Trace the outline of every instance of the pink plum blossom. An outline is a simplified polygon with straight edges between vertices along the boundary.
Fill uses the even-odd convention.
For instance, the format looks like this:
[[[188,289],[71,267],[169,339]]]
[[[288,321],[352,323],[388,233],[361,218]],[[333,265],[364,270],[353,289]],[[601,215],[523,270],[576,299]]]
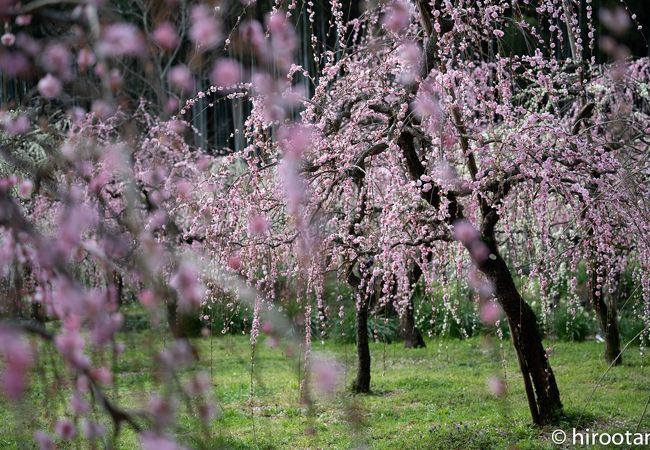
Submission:
[[[311,375],[315,387],[321,394],[330,395],[334,393],[342,383],[342,367],[335,361],[328,358],[322,358],[316,357],[311,364]]]
[[[139,293],[138,298],[140,302],[144,307],[149,309],[153,307],[157,304],[156,303],[155,295],[153,291],[149,289],[145,289]]]
[[[38,91],[44,98],[49,99],[53,99],[57,97],[61,94],[63,86],[61,82],[56,78],[50,74],[49,73],[38,82]]]
[[[261,215],[254,215],[249,218],[248,230],[251,235],[257,236],[265,234],[268,229],[268,223],[265,217]]]
[[[19,77],[26,76],[29,72],[31,65],[30,61],[25,54],[21,52],[7,51],[0,53],[0,68],[5,75],[9,77]]]
[[[276,64],[286,68],[290,66],[293,57],[293,53],[297,45],[296,35],[293,26],[287,18],[285,14],[279,11],[275,11],[267,15],[266,19],[266,23],[271,36],[271,54]]]
[[[402,64],[402,71],[400,75],[400,82],[407,84],[411,83],[418,78],[421,64],[421,49],[419,45],[412,41],[405,41],[400,46],[398,50],[399,52],[400,63]]]
[[[110,369],[106,367],[99,367],[91,370],[91,375],[94,380],[101,384],[106,385],[111,385],[113,381],[113,375]]]
[[[24,15],[18,15],[16,18],[16,24],[20,26],[26,26],[31,24],[32,20],[32,15],[26,14],[22,14]]]
[[[0,329],[0,356],[4,357],[5,362],[4,369],[2,373],[2,388],[6,395],[13,401],[17,401],[21,399],[26,388],[27,380],[27,373],[33,363],[33,356],[31,350],[23,336],[13,333],[9,330]]]
[[[83,71],[87,70],[90,67],[95,64],[96,58],[94,54],[90,49],[86,48],[82,48],[79,52],[77,57],[77,61],[79,68]]]
[[[501,308],[498,304],[493,301],[485,301],[480,307],[480,312],[479,312],[481,320],[485,325],[494,325],[501,317],[503,312]]]
[[[257,21],[247,21],[242,24],[240,28],[240,34],[243,41],[251,48],[258,53],[263,53],[266,46],[266,41],[262,25]]]
[[[454,238],[459,241],[465,245],[469,245],[474,241],[479,238],[479,233],[473,225],[466,221],[459,221],[454,224],[453,230]]]
[[[194,90],[194,81],[191,72],[187,66],[183,65],[178,65],[171,68],[168,73],[168,80],[171,86],[177,90],[183,92],[188,92]]]
[[[144,38],[141,31],[133,25],[125,22],[121,22],[105,26],[102,31],[101,39],[98,45],[98,52],[107,57],[134,56],[144,56],[147,52]]]
[[[53,440],[49,435],[42,431],[37,431],[34,435],[35,440],[38,445],[39,450],[55,450],[56,446]]]
[[[390,4],[383,19],[383,25],[389,30],[393,32],[400,32],[409,25],[411,17],[410,4],[403,0],[393,0]]]
[[[194,44],[202,50],[208,50],[215,47],[222,39],[222,35],[218,24],[213,14],[206,5],[201,4],[193,7],[191,13],[191,18],[190,37]]]
[[[622,7],[619,6],[613,9],[603,8],[599,9],[599,19],[604,26],[613,33],[620,36],[624,34],[631,26],[632,22],[629,13]]]
[[[503,379],[495,376],[488,379],[488,388],[491,394],[497,397],[503,397],[506,393],[506,385]]]
[[[99,438],[106,434],[106,427],[100,423],[94,422],[84,418],[81,422],[81,429],[83,434],[86,438],[90,440],[94,440]]]
[[[152,432],[145,432],[140,435],[140,443],[143,450],[185,450],[185,448],[172,439],[163,435],[159,435]]]
[[[179,305],[184,311],[189,311],[199,307],[203,299],[205,293],[203,285],[200,279],[200,274],[194,265],[184,261],[170,280],[170,286],[178,292]]]
[[[41,56],[41,64],[46,71],[56,74],[59,77],[67,81],[73,77],[72,72],[72,63],[73,59],[70,51],[67,46],[61,43],[54,43],[46,46]]]
[[[114,106],[110,103],[104,100],[99,99],[92,102],[91,111],[94,115],[103,120],[107,119],[114,114],[115,110]]]
[[[79,392],[74,392],[70,401],[70,407],[75,415],[82,415],[87,413],[91,411],[91,406],[89,402],[83,398]]]
[[[166,50],[173,50],[178,44],[178,37],[176,29],[172,23],[168,22],[161,22],[155,29],[152,35],[154,42],[162,48]]]
[[[234,254],[235,255],[231,255],[228,259],[228,267],[233,270],[237,271],[241,269],[242,263],[241,256]]]
[[[483,241],[479,239],[474,239],[476,240],[471,241],[468,246],[470,253],[472,257],[476,262],[481,263],[487,260],[490,256],[490,251],[487,245]]]
[[[13,135],[18,135],[26,133],[30,128],[30,122],[29,118],[25,115],[20,114],[14,118],[7,116],[3,121],[4,127],[8,134]]]
[[[0,37],[0,41],[4,46],[9,47],[13,46],[16,41],[16,36],[12,33],[5,33]]]
[[[215,417],[217,413],[217,408],[213,401],[203,401],[198,406],[198,410],[200,418],[205,422],[209,421]]]
[[[241,82],[242,72],[240,64],[235,60],[228,58],[222,58],[217,61],[214,66],[211,73],[211,80],[214,85],[226,87],[234,85]]]
[[[159,425],[165,427],[173,422],[177,407],[176,403],[171,399],[155,395],[154,394],[149,401],[148,409],[152,416]]]
[[[85,368],[89,367],[90,360],[84,353],[85,342],[78,332],[70,331],[55,336],[55,344],[58,349],[67,362],[74,367]]]
[[[63,440],[72,440],[76,435],[76,430],[74,424],[70,420],[66,419],[59,419],[55,425],[55,433]]]
[[[18,188],[18,192],[20,196],[25,198],[29,196],[32,192],[33,188],[33,183],[29,180],[23,180],[19,183]]]

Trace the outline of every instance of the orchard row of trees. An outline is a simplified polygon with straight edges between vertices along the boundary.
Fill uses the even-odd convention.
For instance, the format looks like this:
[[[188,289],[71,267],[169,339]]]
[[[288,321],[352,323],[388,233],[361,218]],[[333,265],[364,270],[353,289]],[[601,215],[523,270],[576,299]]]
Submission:
[[[105,439],[106,430],[91,412],[99,410],[110,419],[115,437],[125,425],[139,434],[143,447],[175,446],[169,412],[182,398],[207,425],[216,410],[206,376],[183,373],[199,356],[182,325],[184,316],[211,317],[220,305],[246,304],[252,309],[251,342],[254,351],[260,333],[304,349],[303,399],[310,402],[310,386],[323,380],[324,365],[312,358],[313,315],[324,321],[334,313],[325,300],[332,277],[353,292],[358,360],[354,392],[371,391],[368,321],[374,312],[392,310],[399,315],[407,346],[425,345],[413,318],[417,293],[434,298],[436,286],[457,282],[471,287],[483,323],[507,321],[534,424],[551,424],[563,415],[560,391],[544,347],[535,312],[524,299],[520,279],[533,286],[545,316],[552,310],[561,282],[566,284],[567,303],[579,307],[578,272],[587,268],[589,299],[605,340],[605,357],[610,366],[622,362],[615,295],[623,274],[630,274],[643,299],[636,310],[645,327],[637,337],[646,343],[650,324],[649,98],[650,66],[647,59],[632,59],[621,39],[643,26],[626,6],[595,10],[590,1],[546,0],[540,2],[487,0],[366,2],[358,16],[348,19],[342,2],[330,1],[326,42],[301,42],[295,29],[315,30],[316,10],[312,2],[277,2],[259,22],[256,2],[138,2],[123,10],[118,2],[22,2],[0,0],[0,17],[4,20],[0,64],[5,77],[34,82],[33,96],[2,112],[0,207],[1,267],[8,302],[2,327],[3,389],[12,402],[23,402],[32,370],[44,364],[37,349],[42,348],[66,363],[70,416],[53,424],[59,439],[73,439],[79,422],[88,440]],[[160,372],[161,395],[153,396],[145,412],[127,410],[106,392],[112,375],[105,361],[121,357],[119,334],[124,318],[118,306],[132,292],[154,321],[168,328],[174,343],[151,355]],[[245,145],[222,157],[207,153],[193,145],[201,130],[191,118],[226,100],[250,106],[245,123],[234,131]],[[297,299],[303,324],[299,339],[293,342],[281,304],[286,296]],[[35,434],[41,448],[53,448],[52,429]],[[208,71],[212,86],[200,90],[200,75]],[[608,55],[608,63],[599,64],[598,51]],[[298,51],[310,64],[296,65]],[[57,24],[44,35],[41,24]],[[445,295],[439,308],[451,308]],[[20,313],[27,302],[30,318]]]

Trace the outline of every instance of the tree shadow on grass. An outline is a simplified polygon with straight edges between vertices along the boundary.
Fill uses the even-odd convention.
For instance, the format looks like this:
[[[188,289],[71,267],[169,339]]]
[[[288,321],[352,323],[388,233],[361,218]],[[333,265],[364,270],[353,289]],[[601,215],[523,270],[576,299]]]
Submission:
[[[348,395],[352,397],[358,397],[356,396],[365,397],[383,397],[390,396],[395,391],[391,389],[379,388],[375,388],[370,390],[370,392],[364,393],[359,392],[355,392],[349,388]]]
[[[583,409],[565,409],[564,414],[558,424],[550,426],[555,428],[559,427],[563,429],[570,429],[574,428],[579,429],[588,428],[592,428],[594,424],[601,424],[605,421],[600,417]]]
[[[209,440],[209,442],[203,442],[199,445],[193,446],[195,448],[202,448],[220,450],[249,450],[253,449],[258,450],[271,450],[276,448],[274,446],[260,442],[256,443],[245,442],[241,440],[231,436],[219,435]]]

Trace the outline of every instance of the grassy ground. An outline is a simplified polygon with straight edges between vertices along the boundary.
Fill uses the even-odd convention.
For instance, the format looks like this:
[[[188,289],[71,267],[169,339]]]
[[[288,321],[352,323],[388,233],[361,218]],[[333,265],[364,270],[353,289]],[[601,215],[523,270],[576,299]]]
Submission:
[[[472,449],[510,448],[531,449],[555,448],[550,439],[552,428],[542,429],[532,427],[523,388],[510,342],[503,342],[503,354],[499,349],[499,341],[487,346],[484,339],[427,341],[427,349],[407,350],[398,344],[372,344],[373,394],[353,396],[346,391],[332,398],[317,398],[312,409],[299,403],[299,355],[286,357],[280,349],[271,349],[261,341],[257,351],[254,373],[255,397],[250,401],[250,349],[247,336],[226,336],[196,341],[202,355],[202,366],[213,374],[214,391],[222,411],[209,430],[201,432],[198,424],[181,412],[178,432],[179,440],[191,446],[198,445],[192,436],[201,435],[201,443],[208,448],[262,449],[281,448],[338,448],[365,447],[378,449],[445,448]],[[576,343],[547,342],[553,349],[551,358],[568,418],[559,426],[570,433],[573,427],[601,432],[636,430],[650,392],[650,377],[637,348],[631,348],[625,355],[625,365],[612,369],[602,378],[607,368],[601,357],[602,345],[594,342]],[[146,358],[141,352],[156,339],[147,333],[131,333],[122,336],[128,348],[119,368],[115,391],[120,401],[134,408],[141,408],[154,379]],[[0,417],[5,425],[0,430],[0,448],[32,448],[17,416],[1,404]],[[346,385],[350,385],[354,372],[354,346],[328,343],[314,343],[315,351],[333,355],[346,366]],[[506,398],[497,399],[487,390],[487,379],[504,371],[509,382]],[[34,421],[46,423],[57,415],[51,411],[34,411],[26,404]],[[119,439],[117,448],[137,448],[135,435],[127,431]],[[650,416],[640,422],[640,431],[650,431]],[[35,407],[44,400],[34,392],[30,400]],[[74,448],[86,448],[86,443],[80,441]]]

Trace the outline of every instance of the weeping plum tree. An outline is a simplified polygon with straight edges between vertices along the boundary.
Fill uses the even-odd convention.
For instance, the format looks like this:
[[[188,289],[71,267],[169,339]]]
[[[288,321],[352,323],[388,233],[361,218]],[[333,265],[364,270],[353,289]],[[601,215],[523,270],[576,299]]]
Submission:
[[[297,2],[268,14],[265,24],[243,20],[232,34],[224,33],[217,10],[206,3],[166,2],[167,8],[141,8],[142,17],[127,21],[106,2],[29,2],[0,0],[0,17],[6,22],[0,49],[0,67],[7,78],[34,79],[39,111],[2,111],[1,122],[10,144],[0,146],[2,157],[21,174],[0,179],[0,270],[25,275],[26,284],[12,292],[17,302],[24,291],[60,328],[9,317],[0,324],[3,391],[16,404],[23,400],[41,348],[58,360],[68,376],[66,415],[34,435],[41,448],[53,448],[55,439],[72,442],[79,426],[88,441],[109,440],[104,423],[113,426],[113,441],[124,426],[137,433],[143,448],[181,448],[169,434],[179,399],[206,427],[215,410],[205,375],[181,378],[180,370],[199,356],[178,325],[176,312],[196,314],[206,299],[205,279],[215,291],[232,282],[233,294],[253,306],[251,338],[254,348],[259,332],[280,333],[263,319],[276,304],[278,283],[289,279],[303,307],[305,369],[311,369],[312,311],[324,312],[325,277],[331,272],[354,288],[358,358],[355,391],[370,391],[369,313],[390,304],[410,327],[415,280],[420,279],[426,294],[450,273],[463,274],[476,291],[482,319],[492,323],[502,309],[508,321],[534,423],[550,423],[563,412],[559,392],[531,307],[524,301],[512,273],[527,260],[516,236],[531,234],[539,244],[530,276],[546,287],[563,274],[557,261],[567,262],[574,275],[580,262],[589,263],[592,298],[607,332],[614,336],[612,308],[601,301],[626,263],[636,264],[645,298],[650,294],[648,230],[648,62],[626,63],[624,56],[611,66],[596,66],[593,12],[588,1],[583,12],[575,2],[433,1],[393,1],[370,8],[359,18],[345,23],[341,3],[332,1],[331,33],[337,45],[314,55],[313,70],[293,64],[298,44],[291,18]],[[172,344],[149,355],[161,374],[160,395],[152,395],[143,411],[129,411],[106,393],[113,374],[103,361],[120,359],[118,293],[125,288],[134,291],[153,322],[166,324]],[[188,117],[204,99],[219,93],[229,98],[249,98],[253,108],[245,126],[246,148],[216,163],[193,153],[184,138]],[[195,84],[196,68],[213,59],[212,86],[187,101],[173,121],[150,114],[146,102],[136,108],[120,93],[126,79],[141,77],[146,90],[169,115]],[[45,131],[59,119],[63,130],[42,164],[32,164],[14,151],[38,128]],[[70,23],[69,32],[48,39],[32,35],[31,22],[43,19]],[[219,54],[222,47],[236,41],[256,63],[250,70]],[[74,96],[81,78],[92,86],[81,110]],[[520,38],[529,44],[526,51],[511,51],[506,37]],[[614,31],[629,23],[619,14],[605,18]],[[79,277],[80,262],[92,268],[95,278]],[[305,79],[314,84],[309,99],[299,86]],[[620,362],[615,340],[610,341],[607,354]],[[624,54],[615,42],[603,41],[612,54]],[[313,25],[313,4],[306,2],[307,19]],[[309,399],[309,382],[302,383],[304,399]],[[646,304],[643,318],[650,326],[650,309]],[[50,117],[34,117],[42,111],[55,111]],[[95,419],[99,410],[109,422]]]
[[[176,407],[183,399],[188,415],[204,425],[198,443],[205,447],[211,436],[206,426],[217,410],[204,372],[185,377],[180,370],[194,363],[199,355],[176,320],[177,311],[196,315],[206,295],[201,275],[193,261],[200,256],[185,228],[192,213],[186,207],[210,160],[191,152],[184,136],[188,123],[151,114],[160,109],[143,100],[134,105],[122,90],[126,68],[141,67],[145,73],[155,63],[167,68],[146,80],[156,93],[155,105],[165,105],[168,112],[175,109],[179,99],[172,93],[193,91],[193,72],[185,65],[171,67],[169,79],[162,79],[175,61],[210,56],[215,63],[214,81],[237,83],[238,63],[212,53],[224,38],[216,11],[204,3],[184,4],[179,26],[158,16],[151,22],[146,18],[138,25],[121,18],[109,2],[27,2],[1,0],[0,13],[4,26],[0,49],[0,66],[3,78],[26,80],[34,86],[24,101],[1,105],[3,175],[0,181],[0,276],[20,274],[22,286],[10,286],[15,301],[40,306],[42,323],[23,319],[4,307],[0,324],[3,392],[28,425],[27,430],[42,450],[62,445],[115,446],[123,428],[131,428],[144,448],[182,448],[169,433],[176,417]],[[125,349],[118,334],[125,320],[117,308],[121,291],[128,290],[136,295],[149,317],[169,339],[162,348],[150,348],[149,361],[162,375],[156,384],[159,394],[150,391],[137,411],[125,407],[109,391]],[[22,407],[29,400],[32,373],[42,374],[47,392],[31,410]],[[28,153],[41,134],[49,135],[38,159]],[[47,415],[29,420],[41,411],[58,411],[61,417]],[[37,31],[44,23],[52,34],[44,36]]]
[[[357,326],[364,327],[370,298],[377,294],[380,303],[393,302],[401,315],[410,303],[412,263],[418,264],[426,285],[446,271],[462,247],[470,258],[461,264],[475,267],[469,280],[480,295],[483,317],[492,316],[494,297],[508,320],[534,423],[546,424],[562,415],[561,396],[538,329],[536,315],[517,289],[509,262],[521,258],[514,246],[503,246],[512,234],[531,230],[529,217],[534,217],[533,231],[543,240],[550,232],[557,206],[566,220],[581,221],[586,247],[606,249],[608,235],[601,226],[608,215],[603,195],[617,205],[622,196],[621,215],[640,206],[628,190],[618,188],[631,169],[624,162],[627,148],[642,149],[647,130],[645,107],[611,122],[610,99],[604,100],[600,90],[614,92],[618,77],[627,77],[625,64],[607,70],[595,65],[590,55],[594,50],[593,10],[585,9],[586,24],[572,4],[549,1],[536,5],[473,1],[418,3],[395,1],[347,24],[340,21],[334,24],[339,40],[338,52],[324,55],[312,98],[305,102],[299,125],[288,125],[274,114],[261,80],[254,80],[253,112],[247,123],[248,149],[225,161],[217,178],[227,192],[205,199],[207,216],[232,218],[231,223],[211,225],[220,240],[239,232],[238,249],[220,242],[221,258],[240,257],[252,268],[273,260],[262,273],[265,279],[277,275],[276,268],[284,264],[288,273],[306,270],[313,296],[320,302],[319,278],[323,270],[343,271],[357,292]],[[369,388],[369,355],[363,330],[357,329],[359,361],[356,390]],[[532,43],[526,53],[512,53],[503,41],[506,31]],[[316,245],[322,257],[296,258],[294,250]],[[545,280],[557,269],[549,259],[535,273]],[[305,69],[293,66],[283,90],[291,94],[291,77]],[[237,161],[244,161],[244,173],[234,176]],[[265,225],[255,240],[255,222],[262,220]],[[524,17],[536,17],[542,28],[531,25]],[[616,134],[619,127],[629,127],[630,133]],[[613,147],[609,141],[613,137],[622,143]],[[590,38],[582,39],[582,26]],[[635,226],[648,227],[642,219]]]
[[[598,134],[589,138],[590,144],[600,155],[599,166],[591,171],[591,181],[586,179],[580,188],[576,185],[567,185],[561,195],[556,190],[545,187],[543,191],[515,199],[511,207],[520,214],[509,219],[529,223],[526,227],[529,242],[510,234],[506,245],[513,247],[513,256],[528,255],[531,261],[518,260],[517,265],[528,264],[533,275],[539,279],[543,312],[546,316],[553,307],[553,300],[558,294],[557,287],[566,282],[569,307],[573,314],[579,305],[578,274],[581,262],[586,268],[588,300],[596,315],[605,343],[604,357],[608,364],[620,364],[622,360],[617,315],[617,305],[621,274],[629,271],[640,288],[646,284],[642,273],[648,265],[647,241],[637,231],[646,229],[648,221],[647,190],[647,163],[644,151],[647,139],[648,101],[644,93],[649,79],[648,60],[631,61],[618,60],[613,65],[591,68],[590,78],[585,87],[589,102],[579,101],[569,117],[575,117],[570,134]],[[568,170],[574,171],[585,161],[577,158],[566,165]],[[616,55],[625,54],[625,50],[614,47]],[[543,214],[533,215],[526,205]],[[641,316],[647,321],[645,311]],[[516,247],[526,250],[517,252]]]

